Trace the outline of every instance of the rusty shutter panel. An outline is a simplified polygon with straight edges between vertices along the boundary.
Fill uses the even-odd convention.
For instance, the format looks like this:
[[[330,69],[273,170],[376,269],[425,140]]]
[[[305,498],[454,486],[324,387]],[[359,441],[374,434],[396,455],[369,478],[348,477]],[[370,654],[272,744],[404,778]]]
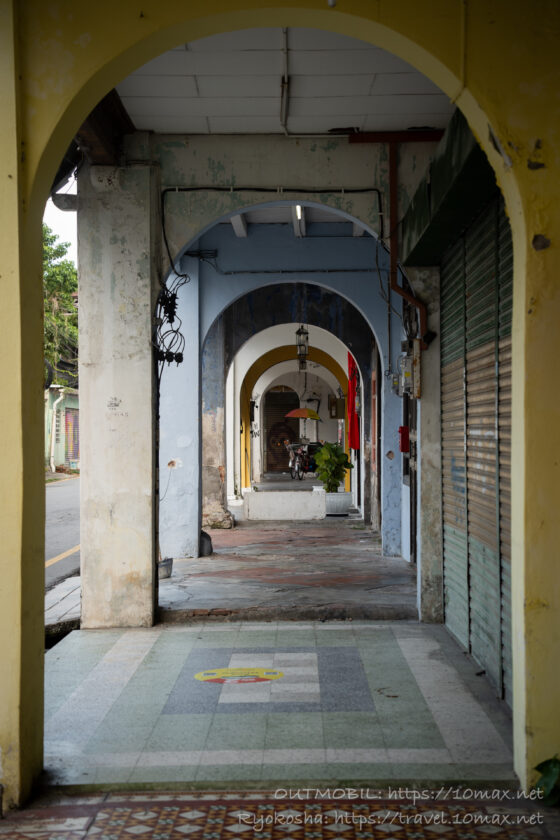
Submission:
[[[512,360],[511,332],[513,285],[513,252],[511,230],[503,208],[500,207],[498,226],[499,270],[499,343],[498,348],[499,370],[498,430],[499,440],[499,491],[501,591],[502,667],[503,695],[508,705],[512,706],[512,641],[511,618],[511,394]]]
[[[446,625],[482,665],[502,696],[511,704],[511,567],[510,554],[511,360],[512,252],[511,233],[501,199],[495,199],[446,255],[441,263],[441,376],[442,398],[442,457],[445,617]]]
[[[469,643],[467,513],[466,500],[466,444],[465,387],[464,370],[465,354],[464,241],[460,241],[445,254],[441,269],[441,386],[443,554],[445,617],[447,627],[466,648]]]
[[[497,417],[498,397],[497,364],[498,288],[497,265],[497,203],[493,202],[465,234],[466,270],[466,319],[467,441],[467,486],[471,651],[476,660],[484,667],[491,682],[501,691],[501,640],[500,573],[498,507],[498,450]]]
[[[265,397],[264,420],[264,430],[266,446],[265,461],[265,471],[270,472],[288,472],[289,454],[284,443],[285,438],[292,442],[298,439],[299,427],[299,420],[285,417],[288,412],[299,407],[299,398],[293,390],[281,391],[269,390]]]

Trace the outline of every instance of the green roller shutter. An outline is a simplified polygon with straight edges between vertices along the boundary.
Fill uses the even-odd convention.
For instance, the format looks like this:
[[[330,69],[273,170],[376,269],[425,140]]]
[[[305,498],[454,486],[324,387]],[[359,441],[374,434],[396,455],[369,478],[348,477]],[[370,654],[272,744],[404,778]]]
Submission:
[[[465,338],[464,251],[464,243],[460,240],[445,256],[441,269],[441,371],[443,526],[445,610],[447,624],[459,641],[467,647],[469,640],[467,516],[466,477],[466,457],[465,378],[464,374]]]
[[[495,200],[477,219],[444,256],[441,267],[441,325],[442,455],[444,582],[446,623],[451,631],[485,669],[490,679],[509,701],[511,693],[511,600],[509,524],[509,446],[511,423],[511,237],[501,202]]]

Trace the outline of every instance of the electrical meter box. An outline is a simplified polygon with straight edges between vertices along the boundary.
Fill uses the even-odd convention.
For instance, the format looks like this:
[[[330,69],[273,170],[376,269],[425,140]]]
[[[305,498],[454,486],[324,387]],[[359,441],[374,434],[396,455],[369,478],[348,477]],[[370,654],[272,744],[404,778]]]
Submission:
[[[420,344],[419,340],[415,339],[410,344],[409,351],[397,358],[397,373],[394,378],[393,383],[393,390],[401,397],[405,394],[418,400],[421,396],[420,363]],[[407,349],[406,344],[402,349]]]
[[[408,355],[398,357],[399,387],[399,396],[406,394],[412,395],[413,391],[413,358]]]

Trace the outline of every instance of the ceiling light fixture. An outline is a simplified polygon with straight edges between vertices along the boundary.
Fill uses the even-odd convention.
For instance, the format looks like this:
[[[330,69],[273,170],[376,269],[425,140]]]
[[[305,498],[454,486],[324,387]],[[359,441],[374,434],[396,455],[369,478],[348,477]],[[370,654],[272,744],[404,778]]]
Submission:
[[[300,204],[296,205],[296,216],[298,221],[302,219],[302,208]]]

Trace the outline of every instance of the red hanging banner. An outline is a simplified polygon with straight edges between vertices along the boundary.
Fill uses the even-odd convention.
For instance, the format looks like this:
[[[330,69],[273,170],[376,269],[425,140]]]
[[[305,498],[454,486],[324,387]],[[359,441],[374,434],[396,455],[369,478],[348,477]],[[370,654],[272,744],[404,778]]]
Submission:
[[[347,407],[348,421],[348,437],[349,447],[354,450],[360,450],[360,445],[359,412],[357,411],[356,398],[359,391],[359,376],[357,366],[351,353],[348,353],[348,403]]]

